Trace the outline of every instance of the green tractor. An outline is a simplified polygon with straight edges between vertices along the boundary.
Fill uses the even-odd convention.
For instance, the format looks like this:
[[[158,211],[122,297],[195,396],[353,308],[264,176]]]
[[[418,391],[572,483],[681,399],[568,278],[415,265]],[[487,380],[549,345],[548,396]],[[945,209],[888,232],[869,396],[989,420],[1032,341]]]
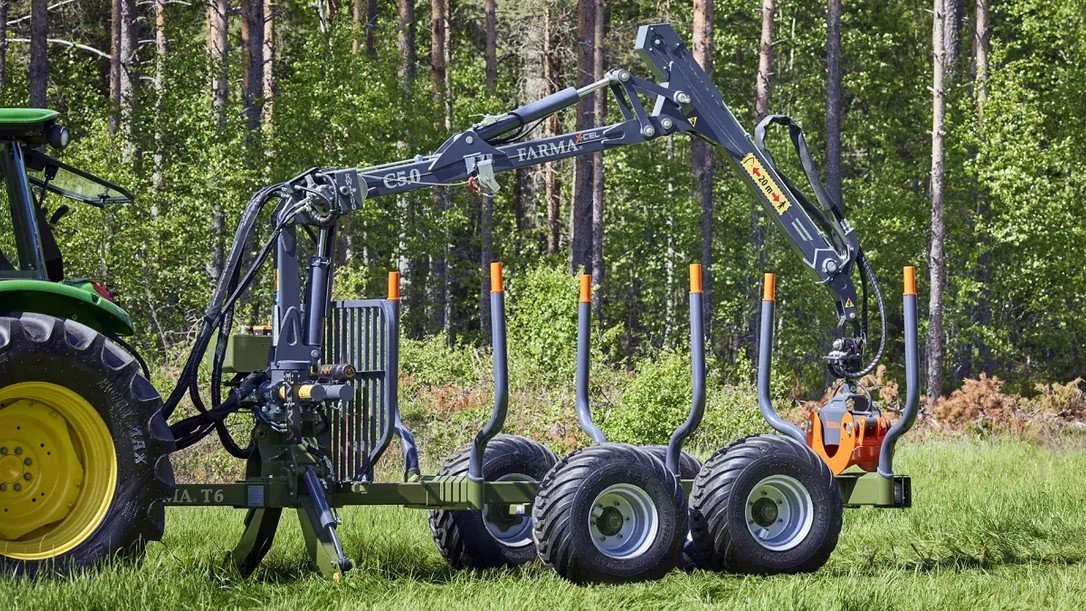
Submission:
[[[138,356],[122,338],[133,333],[132,321],[103,283],[82,279],[65,279],[64,260],[54,236],[54,227],[70,209],[63,199],[101,208],[133,201],[126,190],[44,154],[46,146],[62,150],[70,139],[54,111],[41,109],[0,109],[0,430],[0,570],[33,575],[44,565],[63,570],[91,564],[103,554],[138,555],[146,541],[160,539],[164,516],[162,502],[174,484],[168,456],[174,442],[162,413],[162,402]],[[59,200],[51,215],[47,210],[47,199]]]

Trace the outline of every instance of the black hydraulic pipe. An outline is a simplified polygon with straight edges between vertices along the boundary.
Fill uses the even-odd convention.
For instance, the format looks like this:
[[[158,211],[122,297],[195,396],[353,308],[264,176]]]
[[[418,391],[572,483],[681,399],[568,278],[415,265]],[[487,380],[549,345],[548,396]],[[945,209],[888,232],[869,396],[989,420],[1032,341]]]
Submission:
[[[606,443],[606,437],[600,428],[593,422],[591,413],[589,395],[590,341],[591,306],[591,287],[592,277],[588,274],[581,274],[580,279],[580,286],[578,310],[578,333],[576,375],[576,396],[575,400],[577,419],[583,431],[597,444]]]
[[[500,432],[505,422],[508,404],[508,379],[504,292],[501,262],[493,262],[490,269],[491,289],[491,313],[493,374],[495,389],[494,403],[491,419],[475,437],[469,460],[468,477],[474,481],[483,481],[482,462],[488,442]]]
[[[690,269],[690,343],[693,393],[690,411],[686,420],[675,430],[669,442],[666,460],[666,466],[670,472],[679,477],[680,454],[685,439],[696,431],[703,418],[706,398],[706,384],[702,286],[702,270],[700,264],[691,264]]]
[[[893,478],[892,464],[894,447],[898,439],[912,427],[918,414],[919,376],[919,358],[917,322],[916,268],[908,265],[904,270],[903,308],[904,316],[906,387],[906,399],[902,417],[892,425],[884,438],[880,448],[878,471],[879,475],[886,478]]]
[[[804,431],[795,425],[782,419],[773,407],[770,395],[771,354],[774,318],[776,276],[771,273],[766,273],[764,279],[759,350],[757,387],[759,407],[765,419],[772,428],[806,446],[806,435]]]
[[[320,346],[322,337],[322,329],[327,307],[329,290],[328,290],[330,259],[328,251],[330,243],[330,230],[322,227],[319,232],[317,251],[311,259],[309,266],[309,299],[307,303],[305,344],[311,346]]]

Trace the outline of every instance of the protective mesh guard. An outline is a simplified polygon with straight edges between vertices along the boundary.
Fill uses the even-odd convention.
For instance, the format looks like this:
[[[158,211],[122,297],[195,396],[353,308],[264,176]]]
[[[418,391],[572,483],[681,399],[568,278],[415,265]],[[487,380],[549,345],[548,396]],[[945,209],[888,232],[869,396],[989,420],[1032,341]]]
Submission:
[[[388,445],[392,430],[385,398],[388,368],[388,332],[386,302],[378,300],[333,301],[326,327],[324,363],[347,363],[356,367],[357,373],[351,384],[354,389],[354,400],[341,412],[333,414],[327,441],[336,481],[372,480],[372,467]]]

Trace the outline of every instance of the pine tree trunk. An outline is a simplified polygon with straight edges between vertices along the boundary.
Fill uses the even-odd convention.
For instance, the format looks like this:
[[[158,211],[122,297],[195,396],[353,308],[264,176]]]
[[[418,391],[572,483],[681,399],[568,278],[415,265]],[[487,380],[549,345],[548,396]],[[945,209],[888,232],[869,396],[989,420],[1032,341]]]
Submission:
[[[243,112],[247,129],[253,134],[261,127],[264,62],[264,10],[264,0],[243,0],[242,44],[245,51],[245,66],[242,83],[243,95]],[[255,143],[256,138],[249,136],[250,144]]]
[[[29,84],[29,107],[42,108],[46,107],[49,70],[49,65],[47,53],[47,43],[48,31],[47,0],[31,0],[30,55],[28,76]]]
[[[7,24],[9,11],[11,3],[6,1],[0,2],[0,96],[2,96],[7,80]]]
[[[481,199],[480,222],[480,249],[481,267],[483,271],[480,292],[480,328],[484,338],[489,340],[491,328],[490,323],[491,314],[489,292],[489,265],[494,260],[493,245],[493,231],[494,197],[484,194]],[[497,41],[496,0],[485,0],[484,8],[485,47],[484,51],[485,65],[485,82],[487,93],[492,96],[496,93],[497,70],[497,55],[496,51]]]
[[[756,264],[747,279],[748,292],[748,310],[745,317],[747,322],[746,348],[751,359],[756,358],[758,347],[759,310],[761,301],[760,286],[760,274],[765,267],[767,257],[765,242],[766,237],[765,214],[762,206],[755,206],[751,209],[750,224],[750,238],[752,250],[756,258]],[[758,69],[756,84],[756,120],[760,121],[770,113],[770,101],[773,77],[773,57],[775,6],[775,0],[762,0],[761,15],[761,27]]]
[[[365,48],[367,56],[372,57],[377,57],[375,37],[378,23],[379,10],[377,0],[367,0],[365,32]]]
[[[225,125],[225,111],[228,98],[227,62],[229,49],[229,5],[228,0],[207,0],[207,22],[208,34],[207,45],[212,77],[212,104],[219,126]]]
[[[398,0],[398,7],[399,23],[397,41],[398,52],[403,59],[401,76],[405,83],[405,88],[411,91],[417,73],[416,26],[414,0]]]
[[[594,284],[599,288],[592,293],[593,306],[597,319],[602,321],[602,305],[604,294],[605,267],[604,250],[604,217],[605,203],[604,196],[605,182],[603,153],[599,152],[591,156],[593,177],[592,200],[592,273]],[[604,0],[593,0],[595,4],[595,16],[593,39],[593,81],[601,80],[604,76],[606,59],[605,46],[608,13]],[[595,93],[594,108],[594,125],[601,126],[606,125],[607,105],[610,93],[607,89],[600,89]]]
[[[826,101],[826,178],[828,195],[835,201],[843,205],[841,166],[842,159],[841,136],[843,105],[841,54],[841,0],[829,0],[827,16],[827,49],[826,54],[827,76]]]
[[[929,327],[927,342],[927,396],[930,405],[941,396],[944,355],[943,316],[943,296],[945,265],[945,206],[944,127],[946,110],[944,92],[945,40],[945,0],[933,0],[933,34],[932,38],[933,56],[933,106],[931,184],[931,239],[929,259],[930,272]]]
[[[691,144],[692,170],[696,184],[697,199],[701,208],[700,230],[701,236],[701,263],[703,271],[703,306],[705,334],[711,350],[714,345],[712,329],[713,282],[712,265],[714,208],[713,193],[714,169],[713,151],[710,145],[695,138]],[[713,71],[713,0],[694,0],[693,9],[693,57],[702,67],[711,80]]]
[[[132,125],[136,102],[135,89],[139,81],[139,70],[137,52],[139,38],[138,34],[136,0],[121,0],[120,35],[119,43],[120,48],[119,95],[120,110],[119,129],[125,142],[125,158],[131,160],[135,153],[132,130]]]
[[[945,78],[949,80],[953,78],[960,54],[960,33],[963,16],[962,0],[945,0],[944,10],[945,14],[944,24],[945,68]]]
[[[437,104],[443,109],[435,126],[437,133],[447,133],[451,128],[451,104],[448,74],[448,0],[431,0],[431,44],[430,61],[433,78],[432,83],[432,94]],[[446,333],[448,340],[452,340],[450,333],[448,259],[450,249],[447,236],[443,241],[442,251],[431,259],[431,322],[433,327]],[[444,221],[448,218],[447,213],[451,204],[449,189],[440,187],[433,190],[434,207],[438,212],[438,217]]]
[[[274,70],[275,62],[275,16],[276,0],[264,0],[263,13],[264,25],[263,29],[262,76],[262,92],[263,104],[262,113],[264,125],[270,129],[272,123],[275,86]]]
[[[352,53],[357,54],[361,51],[362,45],[362,34],[365,28],[363,8],[363,0],[353,0],[352,5],[352,18],[353,32]]]
[[[121,4],[122,0],[112,0],[111,5],[110,36],[110,70],[109,74],[110,96],[109,129],[111,134],[116,134],[119,129],[120,117],[120,90],[121,56],[120,40],[121,36],[121,19],[122,13]]]
[[[989,0],[975,0],[974,36],[975,76],[974,87],[979,138],[981,142],[985,142],[985,107],[988,96],[989,54]],[[991,279],[991,240],[987,234],[979,235],[980,253],[977,263],[976,277],[981,292],[977,299],[977,304],[973,311],[973,322],[976,326],[985,327],[990,324],[991,318],[988,284]],[[976,205],[977,225],[986,225],[990,214],[987,194],[982,186],[977,186],[974,195]],[[979,338],[976,348],[980,369],[990,375],[994,367],[991,350],[984,339]],[[966,375],[975,375],[970,366]]]
[[[543,167],[544,177],[544,196],[546,203],[547,222],[545,251],[547,255],[555,255],[560,248],[561,208],[561,193],[553,163],[548,161]],[[552,44],[552,15],[550,6],[545,4],[543,16],[543,67],[545,94],[549,95],[556,90],[555,76],[557,71],[556,58]],[[553,115],[545,119],[545,136],[556,136],[558,129],[558,117]]]
[[[161,114],[165,95],[165,59],[167,51],[165,5],[165,0],[154,0],[155,28],[155,73],[154,80],[155,102],[155,112],[156,116]],[[164,188],[163,157],[163,135],[161,125],[156,121],[154,135],[153,176],[152,181],[155,189],[161,192]]]
[[[592,217],[593,165],[590,156],[575,156],[574,166],[573,205],[571,224],[571,271],[575,274],[592,272]],[[596,14],[595,0],[586,0],[579,3],[577,49],[577,86],[582,87],[592,83],[594,71],[594,42]],[[595,114],[594,96],[581,97],[577,107],[576,130],[583,130],[591,127]]]

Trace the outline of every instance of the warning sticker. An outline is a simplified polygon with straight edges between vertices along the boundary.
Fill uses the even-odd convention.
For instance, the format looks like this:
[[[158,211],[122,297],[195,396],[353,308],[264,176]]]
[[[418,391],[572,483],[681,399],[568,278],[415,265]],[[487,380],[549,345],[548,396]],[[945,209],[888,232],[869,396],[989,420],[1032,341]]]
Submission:
[[[771,177],[754,154],[750,153],[743,158],[741,162],[742,167],[748,172],[763,194],[770,202],[778,215],[782,215],[789,209],[791,204],[780,188]]]

